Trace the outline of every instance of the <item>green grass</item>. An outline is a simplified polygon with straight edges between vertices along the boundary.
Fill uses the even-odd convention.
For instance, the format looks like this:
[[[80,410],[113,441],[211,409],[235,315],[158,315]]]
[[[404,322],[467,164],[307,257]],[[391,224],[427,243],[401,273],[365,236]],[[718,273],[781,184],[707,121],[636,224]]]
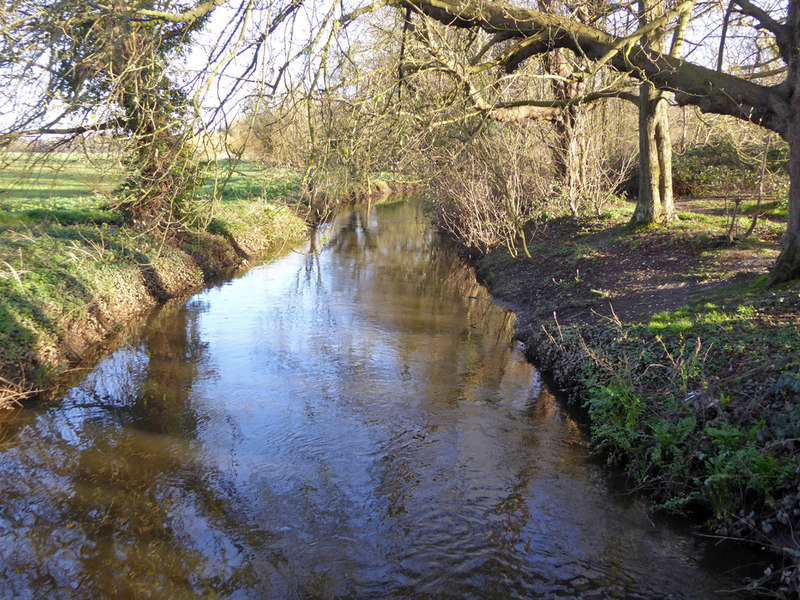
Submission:
[[[65,154],[5,153],[0,156],[0,194],[14,200],[14,206],[24,209],[50,207],[51,201],[68,205],[71,199],[110,194],[122,180],[123,172],[118,162],[111,158],[73,153]]]
[[[20,366],[40,365],[58,352],[63,332],[100,303],[108,306],[116,302],[121,289],[129,289],[151,270],[178,280],[202,281],[203,274],[185,252],[212,262],[217,260],[219,243],[229,243],[207,234],[191,235],[179,246],[146,229],[125,226],[119,214],[109,207],[114,203],[110,193],[120,181],[105,159],[86,160],[73,156],[27,157],[7,154],[0,178],[0,225],[0,376],[10,380],[19,375]],[[299,176],[292,171],[266,170],[255,164],[239,163],[231,176],[228,187],[212,202],[213,180],[185,210],[188,225],[226,238],[239,251],[256,254],[305,234],[305,225],[283,202],[298,186]],[[28,381],[48,376],[47,369],[27,374]]]
[[[121,170],[111,159],[70,154],[39,155],[35,154],[5,153],[0,156],[0,224],[7,225],[19,222],[32,223],[50,220],[65,224],[74,224],[82,222],[117,222],[120,216],[107,209],[111,193],[121,180]]]
[[[680,229],[696,229],[698,225],[702,225],[712,227],[724,229],[728,221],[727,216],[721,216],[690,212],[678,211],[677,214],[679,222],[675,225]]]
[[[782,198],[784,199],[763,201],[759,209],[759,214],[768,218],[777,219],[788,219],[788,202],[786,198]],[[745,214],[750,215],[754,214],[757,206],[757,202],[747,202],[741,204],[741,209]]]
[[[615,220],[628,219],[633,215],[635,208],[633,204],[625,202],[617,202],[605,207],[602,219],[611,219]]]
[[[14,371],[14,361],[21,358],[23,365],[36,362],[58,345],[58,335],[70,323],[81,319],[95,299],[113,297],[121,278],[139,278],[139,264],[159,262],[170,250],[160,251],[158,241],[141,232],[137,234],[124,228],[106,223],[98,224],[83,223],[63,225],[51,219],[36,223],[21,222],[0,226],[0,369],[5,374]]]
[[[120,185],[124,172],[109,158],[74,154],[0,154],[0,360],[0,403],[6,385],[19,383],[20,368],[25,369],[27,381],[48,379],[47,364],[63,364],[64,333],[101,307],[112,324],[118,302],[138,303],[148,293],[164,300],[167,280],[184,291],[234,265],[237,258],[252,258],[276,250],[305,235],[306,226],[295,210],[300,209],[302,173],[293,170],[267,169],[257,163],[206,164],[206,185],[182,209],[184,229],[171,240],[145,227],[127,227],[114,205],[113,191]]]
[[[299,195],[302,177],[302,171],[286,169],[268,169],[254,162],[240,162],[232,165],[225,160],[218,163],[209,163],[205,165],[207,182],[201,193],[212,198],[216,195],[222,202],[259,199],[277,202],[283,202],[292,201]]]
[[[677,333],[689,330],[693,326],[693,322],[687,309],[683,309],[675,312],[667,311],[655,314],[651,318],[648,327],[651,331],[656,332],[667,330]]]

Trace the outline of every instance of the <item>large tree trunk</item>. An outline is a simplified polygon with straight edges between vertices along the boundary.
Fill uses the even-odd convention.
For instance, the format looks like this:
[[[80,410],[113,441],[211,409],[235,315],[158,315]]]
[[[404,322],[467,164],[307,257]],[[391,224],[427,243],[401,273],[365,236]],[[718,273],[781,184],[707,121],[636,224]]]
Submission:
[[[789,5],[787,24],[787,30],[790,37],[787,84],[792,93],[784,137],[790,145],[789,167],[790,173],[790,186],[788,202],[788,221],[782,251],[771,271],[769,279],[770,285],[800,278],[800,30],[800,2],[793,0]]]
[[[562,115],[555,122],[557,140],[553,149],[555,169],[563,190],[568,199],[570,209],[573,215],[577,217],[582,192],[586,184],[586,151],[587,147],[585,117],[584,110],[578,106],[571,106],[563,111]]]
[[[674,218],[674,210],[672,188],[672,154],[667,111],[667,104],[664,92],[657,90],[650,81],[644,80],[640,86],[639,111],[639,192],[636,208],[631,220],[631,226],[655,223],[667,223]],[[664,13],[664,0],[639,0],[639,21],[643,27]],[[642,38],[642,46],[658,52],[664,52],[665,41],[663,31],[657,30]]]
[[[800,111],[800,85],[795,85],[795,91],[792,101],[792,116],[788,123],[786,138],[790,146],[789,164],[790,176],[790,185],[788,203],[788,218],[787,229],[784,236],[782,250],[770,273],[769,285],[773,285],[787,281],[800,278]]]
[[[667,112],[667,103],[663,93],[656,91],[652,84],[645,82],[640,85],[639,116],[639,191],[636,208],[631,221],[631,226],[654,223],[667,223],[674,219],[674,206],[672,188],[672,153]]]
[[[669,130],[668,109],[668,103],[663,96],[658,102],[655,126],[655,133],[660,171],[659,187],[661,203],[661,219],[667,222],[675,220],[673,195],[672,164],[672,143]]]

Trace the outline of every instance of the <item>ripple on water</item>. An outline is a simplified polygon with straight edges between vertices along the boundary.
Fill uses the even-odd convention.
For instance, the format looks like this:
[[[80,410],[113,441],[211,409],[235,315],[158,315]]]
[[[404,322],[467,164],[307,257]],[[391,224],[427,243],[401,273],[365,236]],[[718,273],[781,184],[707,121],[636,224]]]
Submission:
[[[327,229],[328,240],[320,254],[293,254],[226,284],[203,292],[185,305],[156,312],[136,342],[109,355],[61,403],[23,411],[14,444],[0,450],[0,588],[9,597],[252,598],[708,598],[731,581],[688,558],[709,551],[685,533],[652,523],[641,505],[608,487],[601,472],[586,460],[585,440],[513,342],[513,315],[489,302],[470,269],[431,231],[420,204],[404,202],[345,214]]]

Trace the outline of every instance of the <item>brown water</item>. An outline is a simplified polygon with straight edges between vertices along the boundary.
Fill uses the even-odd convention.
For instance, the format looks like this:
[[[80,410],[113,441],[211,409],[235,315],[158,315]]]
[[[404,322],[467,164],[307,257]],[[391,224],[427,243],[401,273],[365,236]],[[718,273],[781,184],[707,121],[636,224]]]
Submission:
[[[15,436],[0,449],[0,598],[713,598],[715,591],[735,586],[718,559],[722,551],[667,526],[653,524],[639,504],[608,486],[600,469],[588,462],[583,436],[540,381],[512,338],[513,315],[490,302],[469,271],[431,231],[420,203],[405,202],[352,212],[320,233],[320,254],[295,253],[154,315],[136,340],[112,353],[58,403],[24,411],[11,427]]]

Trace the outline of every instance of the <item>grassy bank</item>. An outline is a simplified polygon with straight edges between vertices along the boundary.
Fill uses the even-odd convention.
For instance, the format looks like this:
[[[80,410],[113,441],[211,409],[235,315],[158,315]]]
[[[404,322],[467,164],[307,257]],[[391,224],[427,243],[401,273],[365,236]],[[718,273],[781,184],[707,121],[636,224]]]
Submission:
[[[728,244],[731,215],[720,200],[694,200],[680,202],[680,221],[673,226],[631,231],[625,225],[633,207],[621,203],[604,219],[558,219],[546,224],[529,247],[533,260],[513,260],[504,252],[495,252],[477,261],[478,274],[496,296],[511,304],[519,313],[517,328],[532,360],[540,365],[566,393],[572,408],[587,420],[594,449],[626,472],[631,489],[648,491],[659,509],[701,515],[715,534],[750,541],[775,552],[761,584],[788,597],[800,593],[800,540],[796,534],[800,520],[800,471],[797,458],[800,447],[800,286],[765,289],[765,272],[777,254],[782,224],[766,219],[759,224],[753,237]]]
[[[109,187],[114,185],[113,169],[104,173],[84,161],[54,156],[32,166],[14,162],[0,174],[0,311],[0,404],[22,400],[34,389],[44,389],[53,376],[75,362],[89,348],[137,314],[171,298],[182,296],[215,278],[229,273],[251,258],[274,250],[304,235],[307,227],[285,200],[297,180],[288,172],[266,172],[251,166],[232,174],[225,192],[214,199],[212,178],[193,204],[187,208],[183,226],[168,234],[143,227],[127,227],[110,205]]]

